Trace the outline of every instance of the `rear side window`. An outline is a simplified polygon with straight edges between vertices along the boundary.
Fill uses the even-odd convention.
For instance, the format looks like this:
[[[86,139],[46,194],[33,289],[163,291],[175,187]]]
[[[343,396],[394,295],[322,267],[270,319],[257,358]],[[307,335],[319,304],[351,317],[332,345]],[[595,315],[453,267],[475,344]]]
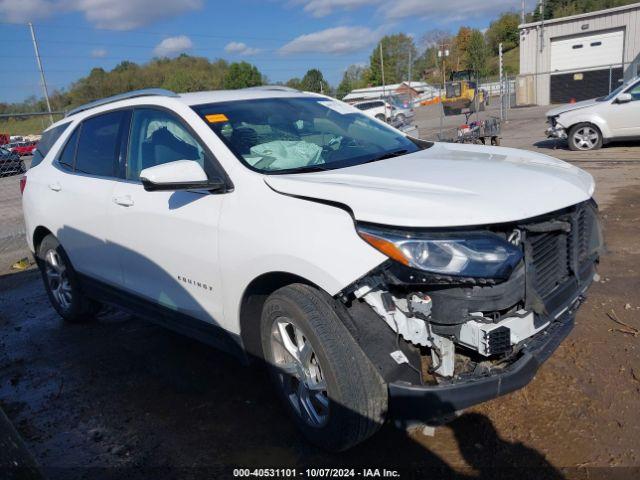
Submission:
[[[67,122],[50,129],[43,133],[42,137],[33,153],[33,156],[31,164],[31,169],[41,163],[44,158],[49,152],[53,145],[72,122]]]
[[[62,165],[71,170],[73,170],[77,146],[80,127],[72,133],[66,144],[63,149],[61,154],[58,159],[58,163]]]
[[[116,166],[120,142],[120,131],[123,125],[125,111],[116,111],[93,117],[82,122],[80,137],[78,141],[75,164],[76,171],[93,175],[110,177],[116,175]]]

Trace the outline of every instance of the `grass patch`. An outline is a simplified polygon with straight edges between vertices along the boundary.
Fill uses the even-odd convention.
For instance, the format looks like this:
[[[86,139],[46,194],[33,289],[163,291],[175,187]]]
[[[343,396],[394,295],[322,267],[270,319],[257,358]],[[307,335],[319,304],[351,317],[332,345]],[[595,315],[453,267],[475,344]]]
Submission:
[[[43,116],[39,116],[19,118],[0,119],[0,133],[7,133],[11,135],[22,135],[39,134],[50,125],[49,117],[45,115]],[[54,115],[54,121],[60,120],[64,116],[60,115]]]

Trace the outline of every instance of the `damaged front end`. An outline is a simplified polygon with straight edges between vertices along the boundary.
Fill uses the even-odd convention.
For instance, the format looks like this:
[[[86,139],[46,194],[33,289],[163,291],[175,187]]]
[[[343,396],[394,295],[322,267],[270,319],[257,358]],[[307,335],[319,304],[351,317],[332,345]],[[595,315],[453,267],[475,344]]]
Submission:
[[[572,328],[574,314],[594,277],[602,240],[595,202],[589,201],[569,208],[527,221],[467,230],[420,232],[359,225],[358,230],[363,239],[390,257],[388,261],[341,292],[340,297],[345,307],[345,323],[389,385],[392,413],[397,418],[408,421],[435,421],[446,415],[524,386]]]

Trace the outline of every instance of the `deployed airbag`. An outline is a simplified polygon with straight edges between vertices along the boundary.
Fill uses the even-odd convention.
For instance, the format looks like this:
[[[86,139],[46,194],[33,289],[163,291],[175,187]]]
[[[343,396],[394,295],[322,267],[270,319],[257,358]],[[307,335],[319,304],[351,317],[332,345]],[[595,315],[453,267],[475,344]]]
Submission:
[[[295,168],[324,163],[324,161],[321,157],[322,152],[322,148],[316,144],[302,141],[274,141],[254,146],[250,150],[250,155],[244,158],[252,165],[264,169],[275,170]]]

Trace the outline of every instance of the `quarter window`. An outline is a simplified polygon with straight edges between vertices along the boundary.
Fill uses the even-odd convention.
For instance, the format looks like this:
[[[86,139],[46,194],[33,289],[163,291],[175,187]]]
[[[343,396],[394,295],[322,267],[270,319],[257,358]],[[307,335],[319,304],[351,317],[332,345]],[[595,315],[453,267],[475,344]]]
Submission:
[[[75,169],[80,172],[93,175],[110,177],[115,175],[119,145],[120,131],[122,127],[125,111],[116,111],[93,117],[84,121],[81,127],[80,137],[77,146]]]
[[[175,116],[165,111],[147,108],[134,110],[133,116],[126,172],[126,178],[132,180],[138,180],[141,171],[146,168],[179,160],[190,160],[198,162],[204,169],[205,157],[204,150],[191,134]]]
[[[44,158],[48,153],[54,144],[71,123],[68,122],[57,126],[44,132],[41,139],[37,144],[37,146],[33,153],[33,156],[30,169],[41,163]]]

